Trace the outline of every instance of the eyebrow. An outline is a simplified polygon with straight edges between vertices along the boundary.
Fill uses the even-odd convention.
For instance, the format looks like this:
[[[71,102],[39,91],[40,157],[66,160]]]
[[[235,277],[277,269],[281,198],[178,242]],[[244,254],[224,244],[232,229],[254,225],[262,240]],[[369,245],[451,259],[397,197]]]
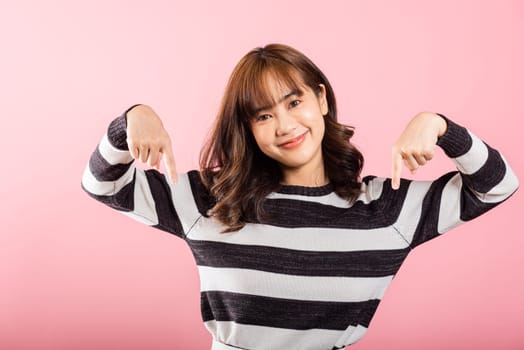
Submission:
[[[297,89],[293,89],[288,93],[282,97],[281,97],[277,103],[277,104],[281,103],[290,97],[296,95],[296,96],[300,96],[303,94],[301,90]],[[263,106],[255,109],[254,111],[254,115],[256,115],[262,111],[271,109],[274,105],[270,106]]]

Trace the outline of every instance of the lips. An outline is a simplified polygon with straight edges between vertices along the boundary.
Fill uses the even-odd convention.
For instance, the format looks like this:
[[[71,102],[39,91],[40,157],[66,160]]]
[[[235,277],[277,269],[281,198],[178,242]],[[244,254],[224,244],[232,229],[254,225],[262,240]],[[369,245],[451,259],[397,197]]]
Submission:
[[[307,131],[302,134],[290,139],[289,139],[282,143],[277,146],[287,149],[289,149],[294,148],[300,145],[304,140],[306,136],[307,132]]]

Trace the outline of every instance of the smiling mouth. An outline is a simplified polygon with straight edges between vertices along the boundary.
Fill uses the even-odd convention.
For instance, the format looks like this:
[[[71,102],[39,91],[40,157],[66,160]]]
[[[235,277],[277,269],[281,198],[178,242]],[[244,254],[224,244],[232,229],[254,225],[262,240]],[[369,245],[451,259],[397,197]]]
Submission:
[[[306,136],[307,132],[307,131],[302,134],[283,143],[278,145],[280,147],[288,149],[296,147],[300,145],[304,140]]]

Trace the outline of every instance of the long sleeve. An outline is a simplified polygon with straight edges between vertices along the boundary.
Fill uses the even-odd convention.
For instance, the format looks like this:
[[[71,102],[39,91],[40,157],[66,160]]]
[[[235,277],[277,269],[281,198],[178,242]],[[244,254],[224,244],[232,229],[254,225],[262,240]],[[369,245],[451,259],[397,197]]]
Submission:
[[[91,156],[82,177],[82,188],[93,198],[138,221],[184,238],[201,214],[196,204],[193,194],[196,187],[191,180],[196,174],[180,174],[178,183],[173,184],[161,173],[154,169],[146,170],[137,168],[127,146],[126,119],[126,114],[133,106],[110,123],[107,131]]]
[[[400,191],[396,201],[402,203],[402,208],[394,226],[406,240],[412,248],[429,240],[463,223],[479,216],[509,198],[518,189],[518,179],[504,157],[498,152],[465,128],[440,115],[447,120],[448,127],[446,133],[438,140],[438,144],[456,165],[457,171],[448,173],[433,181],[414,181],[402,180],[404,189]]]

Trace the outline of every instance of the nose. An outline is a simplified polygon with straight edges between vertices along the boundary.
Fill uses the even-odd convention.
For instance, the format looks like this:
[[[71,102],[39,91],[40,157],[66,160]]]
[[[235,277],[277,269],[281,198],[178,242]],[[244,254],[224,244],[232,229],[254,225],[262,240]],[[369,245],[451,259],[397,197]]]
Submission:
[[[297,128],[297,122],[295,118],[287,111],[283,111],[277,115],[277,119],[276,134],[278,136],[283,136],[292,132]]]

